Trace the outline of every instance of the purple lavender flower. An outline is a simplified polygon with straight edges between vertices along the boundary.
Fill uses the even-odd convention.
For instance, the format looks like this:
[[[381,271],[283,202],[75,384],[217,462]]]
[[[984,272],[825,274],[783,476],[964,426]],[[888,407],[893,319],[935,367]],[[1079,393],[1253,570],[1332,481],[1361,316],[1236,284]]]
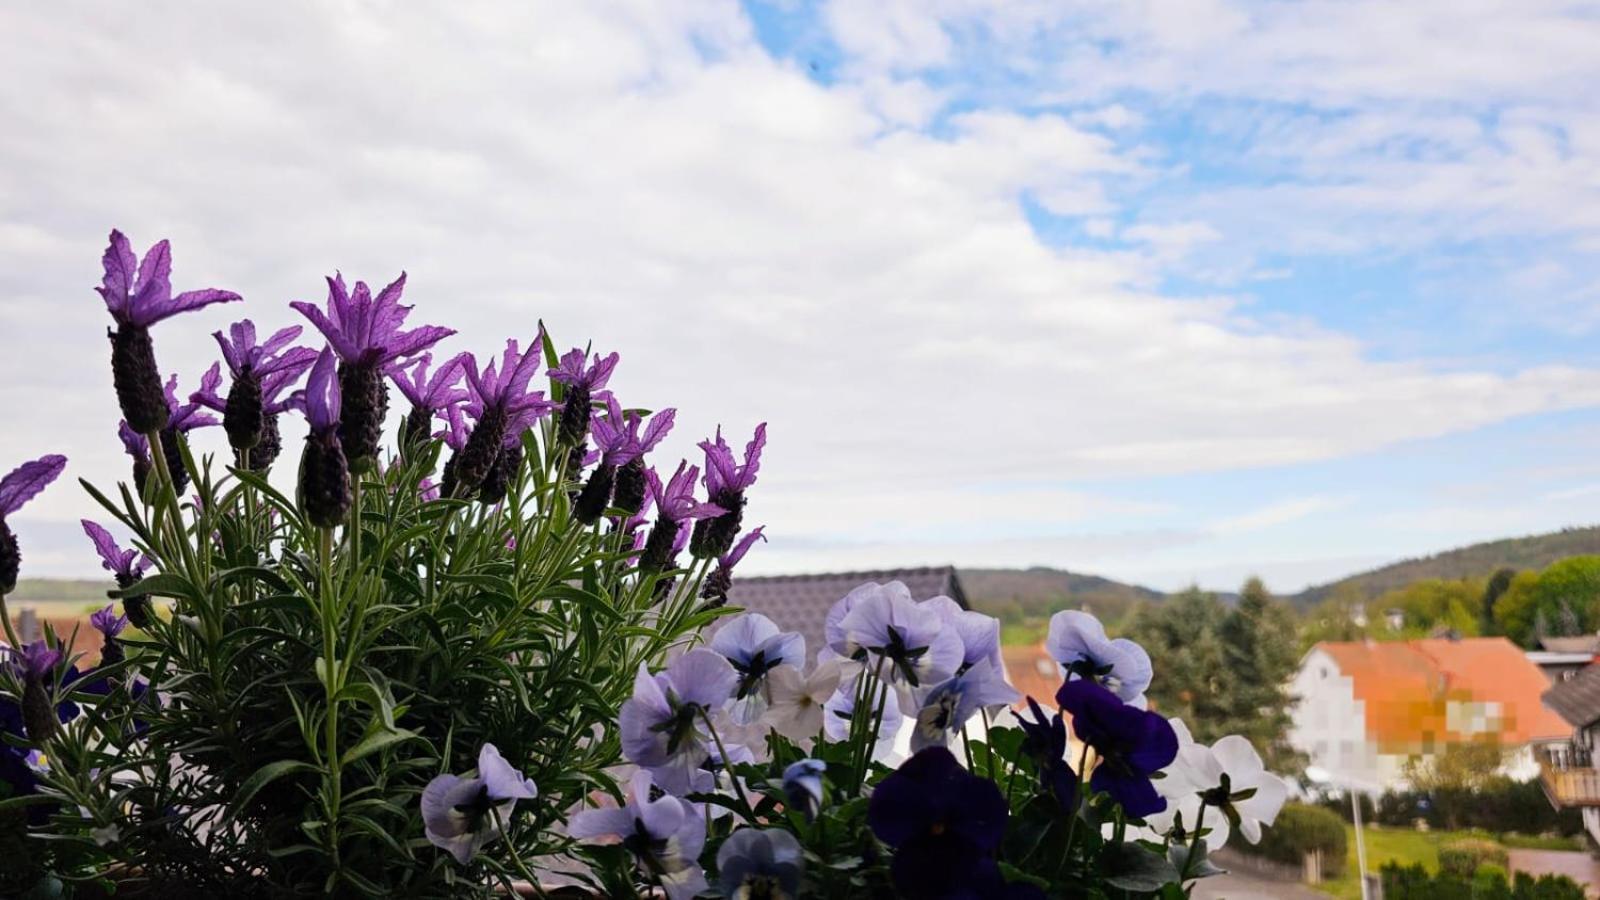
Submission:
[[[533,781],[526,778],[506,761],[493,744],[485,743],[481,748],[475,777],[465,778],[450,774],[437,775],[424,789],[420,801],[426,836],[430,843],[449,852],[462,865],[467,865],[482,847],[498,838],[517,801],[537,797],[537,789]]]
[[[54,670],[62,659],[61,650],[49,647],[42,639],[23,646],[22,651],[11,651],[16,660],[12,663],[25,686],[21,700],[22,721],[27,737],[37,744],[43,743],[55,734],[59,728],[58,712],[51,700],[51,690],[54,680]]]
[[[579,446],[584,442],[590,422],[593,400],[603,400],[605,395],[600,393],[609,380],[619,360],[619,355],[614,352],[605,357],[596,356],[593,363],[589,365],[587,350],[573,349],[559,359],[559,365],[548,373],[550,378],[565,385],[560,421],[557,432],[559,442],[570,449]]]
[[[125,451],[132,461],[132,474],[136,489],[142,494],[152,466],[148,441],[145,436],[134,431],[125,420],[120,420],[118,427],[118,434]]]
[[[334,528],[344,521],[352,502],[350,477],[340,437],[342,397],[341,386],[335,372],[335,358],[331,349],[325,347],[310,371],[305,396],[305,412],[310,428],[301,463],[299,483],[300,502],[312,524],[322,528]]]
[[[644,456],[655,448],[669,433],[675,421],[676,409],[669,408],[662,410],[651,417],[642,434],[638,431],[643,423],[639,414],[629,415],[628,422],[629,449],[633,451],[631,458],[619,465],[612,504],[628,515],[633,515],[641,509],[648,493],[648,481]]]
[[[727,660],[712,650],[694,649],[672,661],[665,672],[653,676],[642,663],[636,676],[633,696],[622,704],[618,719],[623,752],[629,761],[651,770],[658,784],[670,792],[680,794],[687,792],[698,767],[710,754],[712,740],[706,730],[706,719],[729,699],[739,677]]]
[[[126,589],[141,579],[145,568],[151,564],[151,560],[135,549],[121,549],[107,530],[91,520],[83,519],[81,523],[83,530],[93,543],[105,569],[113,574],[119,589]]]
[[[453,469],[454,496],[470,496],[473,491],[480,491],[480,500],[492,504],[502,498],[521,461],[521,433],[549,411],[542,392],[527,390],[539,367],[541,338],[536,337],[525,353],[521,351],[517,341],[509,339],[499,363],[491,361],[480,373],[477,361],[469,356],[464,362],[469,395],[463,410],[475,422],[455,459]],[[491,488],[485,495],[479,490],[485,487]]]
[[[732,898],[798,898],[804,870],[804,854],[798,840],[787,831],[775,828],[763,829],[744,827],[732,833],[719,848],[717,855],[717,869],[723,897]]]
[[[90,620],[91,626],[102,634],[103,642],[101,657],[102,665],[113,665],[120,662],[124,659],[123,649],[116,639],[126,627],[129,622],[129,616],[116,614],[113,605],[109,604],[91,615]]]
[[[348,291],[340,273],[328,280],[327,313],[310,302],[299,301],[289,304],[308,318],[326,337],[340,361],[338,376],[345,403],[339,437],[350,464],[359,472],[375,465],[383,421],[387,411],[387,388],[382,377],[386,367],[430,348],[439,341],[455,333],[451,328],[424,326],[406,331],[400,330],[412,307],[399,305],[406,278],[404,272],[374,298],[365,282],[356,282],[353,292]]]
[[[166,427],[168,410],[162,399],[161,382],[148,329],[162,320],[215,303],[241,300],[239,294],[215,289],[203,289],[172,296],[170,280],[171,260],[169,242],[163,239],[151,247],[141,262],[137,261],[126,236],[114,229],[103,258],[103,284],[98,289],[117,326],[107,334],[111,341],[114,384],[124,417],[135,431],[146,435]]]
[[[803,670],[806,660],[804,636],[796,632],[782,632],[771,619],[758,613],[745,613],[731,619],[718,629],[709,643],[710,649],[722,655],[737,671],[739,679],[733,694],[734,703],[730,710],[730,716],[737,725],[748,725],[760,719],[770,703],[770,692],[767,680],[768,673],[776,667],[786,665]]]
[[[172,374],[164,387],[164,398],[169,412],[166,426],[160,429],[161,449],[172,479],[174,492],[180,494],[186,489],[190,478],[180,444],[186,434],[197,428],[215,426],[220,423],[216,418],[203,410],[203,405],[191,397],[188,403],[180,403],[178,393],[178,375]],[[220,384],[220,375],[215,368],[203,375],[200,388],[195,394],[212,394]]]
[[[6,522],[7,517],[15,513],[59,476],[66,466],[66,457],[59,455],[48,455],[19,466],[0,480],[0,598],[14,590],[20,569],[20,548],[15,536]]]
[[[668,409],[655,416],[644,434],[640,435],[641,417],[636,413],[624,415],[614,395],[608,394],[605,401],[607,411],[605,416],[595,415],[590,427],[597,445],[596,458],[597,464],[574,504],[574,516],[586,526],[597,521],[612,500],[614,486],[619,493],[630,494],[622,498],[632,506],[622,508],[628,513],[636,512],[644,500],[641,493],[636,499],[631,494],[636,490],[632,475],[624,493],[618,472],[638,461],[632,472],[638,473],[639,488],[647,489],[647,478],[642,461],[643,454],[661,441],[672,426],[676,410]]]
[[[1129,705],[1091,678],[1066,681],[1057,693],[1057,703],[1071,718],[1071,728],[1080,740],[1095,750],[1100,759],[1090,779],[1091,788],[1111,795],[1129,816],[1141,818],[1164,810],[1167,802],[1156,790],[1150,776],[1171,764],[1178,753],[1178,740],[1172,725],[1161,715]]]
[[[1144,693],[1152,680],[1153,670],[1148,653],[1139,645],[1128,638],[1108,639],[1101,623],[1091,614],[1076,610],[1062,610],[1052,616],[1046,641],[1047,652],[1066,669],[1068,679],[1086,678],[1100,683],[1128,703],[1142,708],[1145,704]]]
[[[289,346],[302,332],[302,326],[292,326],[277,331],[263,343],[258,344],[255,326],[251,320],[245,319],[231,325],[226,336],[222,331],[213,332],[233,381],[224,401],[213,388],[194,393],[190,399],[224,414],[223,425],[233,449],[244,452],[254,449],[266,436],[268,418],[283,410],[277,396],[297,381],[314,362],[318,353],[310,348]],[[206,380],[220,382],[218,367],[214,365]]]
[[[705,818],[694,805],[669,794],[651,800],[652,779],[648,771],[639,771],[631,778],[631,801],[625,807],[584,810],[574,815],[568,825],[568,835],[575,839],[586,841],[601,837],[617,837],[634,857],[640,868],[659,880],[670,900],[690,900],[708,886],[697,860],[706,844]]]
[[[730,446],[724,441],[719,426],[714,441],[703,441],[698,445],[705,452],[707,493],[710,500],[725,510],[722,515],[697,522],[690,546],[691,555],[698,559],[718,557],[728,552],[740,530],[746,490],[756,482],[761,453],[766,442],[766,423],[761,423],[746,447],[743,466],[737,463]]]
[[[465,372],[465,365],[472,357],[466,353],[457,354],[429,375],[432,359],[431,353],[424,353],[412,363],[388,365],[386,372],[404,397],[411,401],[411,408],[402,426],[400,444],[402,450],[418,447],[428,438],[433,417],[468,398],[467,391],[457,386]]]
[[[650,494],[658,510],[658,516],[647,540],[640,561],[641,570],[648,572],[662,572],[673,566],[673,561],[682,545],[681,540],[682,523],[724,513],[725,509],[713,503],[700,502],[694,498],[695,483],[699,474],[698,467],[689,465],[683,461],[665,486],[653,470],[647,473]]]
[[[964,733],[965,724],[983,708],[994,706],[1005,707],[1016,701],[1020,695],[986,659],[982,659],[965,673],[956,675],[936,685],[923,696],[921,707],[915,717],[911,741],[913,753],[931,746],[947,746],[951,737]]]
[[[716,567],[706,579],[701,592],[702,599],[708,600],[713,608],[726,603],[727,595],[733,584],[732,576],[734,568],[748,552],[757,540],[765,541],[764,526],[758,526],[747,534],[727,553],[718,558]]]

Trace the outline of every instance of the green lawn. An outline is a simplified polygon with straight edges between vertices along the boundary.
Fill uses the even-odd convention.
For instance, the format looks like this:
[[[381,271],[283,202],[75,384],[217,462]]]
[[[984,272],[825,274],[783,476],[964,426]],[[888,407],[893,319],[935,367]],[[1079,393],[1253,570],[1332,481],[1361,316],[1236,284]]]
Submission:
[[[1467,836],[1467,832],[1438,831],[1420,832],[1409,829],[1392,829],[1369,826],[1364,829],[1366,843],[1368,872],[1376,872],[1383,863],[1396,860],[1404,865],[1420,862],[1431,871],[1436,871],[1438,863],[1438,847],[1443,843]],[[1328,881],[1317,887],[1330,895],[1348,900],[1357,900],[1361,896],[1358,876],[1357,851],[1353,827],[1346,824],[1348,849],[1345,872],[1340,878]]]

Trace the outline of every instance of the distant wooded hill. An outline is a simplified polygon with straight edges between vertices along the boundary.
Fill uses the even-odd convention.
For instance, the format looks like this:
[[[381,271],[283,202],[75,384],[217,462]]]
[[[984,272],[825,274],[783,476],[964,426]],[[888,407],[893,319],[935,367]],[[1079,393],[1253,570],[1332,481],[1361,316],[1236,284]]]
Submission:
[[[14,603],[33,603],[60,602],[104,605],[108,602],[107,591],[115,589],[116,585],[109,576],[104,580],[80,580],[29,578],[19,579],[15,590],[6,598]]]

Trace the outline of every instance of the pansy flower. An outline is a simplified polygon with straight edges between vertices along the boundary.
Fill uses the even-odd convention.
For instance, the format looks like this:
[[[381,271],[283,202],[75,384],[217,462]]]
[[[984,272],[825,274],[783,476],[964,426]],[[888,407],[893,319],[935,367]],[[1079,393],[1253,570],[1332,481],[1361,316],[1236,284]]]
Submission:
[[[824,706],[835,695],[842,677],[842,666],[837,659],[820,660],[810,673],[804,675],[798,666],[782,666],[771,670],[768,675],[769,706],[761,722],[794,742],[815,739],[823,726]]]
[[[1184,722],[1174,718],[1171,723],[1180,745],[1175,760],[1157,787],[1169,800],[1169,810],[1149,817],[1149,825],[1163,834],[1178,826],[1191,830],[1205,828],[1208,848],[1215,851],[1225,845],[1232,829],[1237,828],[1251,844],[1260,842],[1262,825],[1271,825],[1288,797],[1284,781],[1266,770],[1258,753],[1248,739],[1238,735],[1227,735],[1209,747],[1194,741]],[[1206,810],[1202,821],[1201,804]]]
[[[700,596],[718,606],[726,602],[733,583],[733,570],[758,540],[765,542],[764,526],[758,526],[745,535],[729,552],[719,557],[715,569],[706,577]]]
[[[874,683],[861,714],[868,717],[868,721],[879,713],[878,700],[882,700],[881,718],[872,755],[874,759],[884,759],[894,752],[895,739],[904,720],[897,693],[893,690],[882,690]],[[824,704],[823,731],[829,741],[840,742],[850,740],[851,726],[857,714],[856,704],[860,675],[854,678],[841,682],[832,697]]]
[[[733,832],[720,847],[717,854],[717,871],[723,896],[729,898],[770,898],[774,900],[787,900],[798,897],[804,870],[804,855],[798,840],[786,830],[746,827]]]
[[[723,438],[719,426],[713,441],[702,441],[699,445],[705,454],[706,473],[705,481],[709,500],[726,511],[716,517],[702,520],[696,524],[690,547],[691,554],[698,559],[715,558],[727,553],[740,531],[746,491],[756,482],[762,451],[766,442],[766,422],[756,427],[753,438],[746,446],[743,465],[737,462],[731,448]]]
[[[1062,709],[1072,717],[1072,730],[1081,741],[1094,749],[1099,760],[1089,781],[1094,790],[1110,794],[1129,816],[1142,818],[1165,809],[1166,802],[1153,785],[1151,776],[1171,764],[1177,753],[1178,742],[1173,727],[1161,715],[1129,705],[1094,680],[1068,680],[1058,691],[1057,700]]]
[[[59,455],[48,455],[23,464],[0,479],[0,597],[14,591],[19,573],[21,560],[19,544],[6,519],[15,513],[59,476],[66,466],[66,457]]]
[[[916,603],[903,583],[896,581],[880,585],[860,598],[840,624],[851,645],[866,649],[869,658],[888,666],[884,676],[911,688],[927,687],[953,675],[962,664],[964,650],[959,634],[947,628],[937,611]]]
[[[664,484],[653,470],[647,473],[650,495],[657,509],[657,519],[651,530],[640,559],[640,568],[648,572],[657,572],[669,569],[681,546],[682,523],[723,513],[723,508],[712,503],[698,501],[694,495],[696,481],[699,475],[698,467],[689,465],[684,460],[679,466],[673,476]]]
[[[353,290],[348,290],[340,273],[328,279],[329,292],[325,311],[312,303],[297,300],[289,305],[306,316],[327,340],[339,361],[338,375],[344,403],[339,427],[341,444],[350,463],[360,469],[375,463],[388,401],[383,375],[387,367],[424,351],[456,332],[435,325],[401,330],[411,308],[400,304],[406,278],[404,272],[374,297],[366,283],[357,280]]]
[[[170,244],[164,239],[149,248],[142,261],[137,261],[127,238],[119,231],[113,230],[103,258],[103,284],[97,288],[117,326],[108,333],[112,346],[113,381],[124,418],[136,432],[148,435],[168,425],[168,408],[162,397],[161,381],[148,329],[162,320],[215,303],[242,300],[237,293],[215,289],[201,289],[172,296]]]
[[[1153,669],[1147,652],[1135,642],[1126,638],[1109,639],[1101,623],[1093,615],[1077,610],[1062,610],[1051,617],[1045,648],[1065,669],[1069,679],[1086,678],[1093,680],[1110,690],[1124,701],[1141,707],[1145,706],[1144,693],[1152,679]]]
[[[1021,696],[986,659],[981,659],[975,666],[936,685],[925,693],[915,718],[911,741],[913,753],[931,746],[947,746],[951,736],[964,733],[964,726],[981,709],[992,706],[1007,707]]]
[[[1004,835],[1009,809],[998,787],[991,781],[967,772],[946,748],[934,747],[918,752],[876,786],[868,806],[868,823],[875,836],[896,849],[890,871],[896,888],[906,897],[944,897],[970,893],[999,879],[995,854]]]
[[[421,808],[427,840],[434,845],[449,852],[461,865],[467,865],[482,847],[498,838],[518,799],[534,799],[537,795],[537,786],[509,764],[493,744],[485,743],[480,750],[476,773],[472,778],[443,773],[430,781],[421,795]]]
[[[632,855],[641,869],[660,882],[670,900],[690,900],[708,886],[698,862],[705,843],[705,818],[695,805],[668,794],[652,799],[652,782],[650,772],[638,771],[631,780],[631,801],[624,807],[583,810],[574,815],[566,828],[570,837],[582,841],[605,837],[616,837]]]
[[[820,760],[807,758],[788,765],[783,772],[781,786],[785,797],[790,807],[800,810],[808,821],[813,821],[820,810],[824,794],[823,774],[827,768],[826,763]]]
[[[1017,721],[1024,733],[1022,751],[1034,764],[1041,788],[1056,799],[1063,811],[1075,811],[1079,779],[1066,759],[1068,744],[1065,724],[1059,712],[1047,718],[1036,700],[1029,696],[1028,703],[1033,719],[1018,715]]]
[[[727,621],[710,639],[709,648],[727,659],[739,676],[733,695],[734,703],[729,712],[735,724],[746,725],[755,722],[766,712],[771,698],[767,676],[777,667],[788,666],[797,669],[804,666],[806,658],[804,636],[796,632],[783,632],[770,618],[758,613],[744,613]]]
[[[609,395],[602,392],[619,361],[619,355],[614,352],[604,357],[597,355],[591,365],[587,351],[575,348],[560,357],[557,367],[549,371],[549,378],[565,386],[557,432],[560,443],[567,448],[576,448],[584,443],[590,423],[593,401],[605,401]]]
[[[712,742],[706,719],[729,699],[740,677],[726,659],[717,653],[703,648],[692,650],[672,661],[664,673],[652,675],[643,663],[636,675],[633,696],[622,704],[618,721],[624,755],[632,762],[653,772],[657,783],[674,794],[688,793],[696,769],[711,755]]]
[[[320,528],[333,528],[343,523],[352,503],[350,476],[340,436],[343,399],[340,383],[335,370],[335,358],[331,349],[324,348],[310,371],[305,394],[305,415],[310,426],[299,472],[299,498],[309,520]]]
[[[937,596],[921,602],[923,606],[932,609],[939,614],[947,629],[954,631],[960,637],[963,647],[963,661],[958,671],[966,671],[982,660],[987,660],[997,671],[1003,666],[1000,647],[1000,623],[997,618],[964,608],[951,597]]]

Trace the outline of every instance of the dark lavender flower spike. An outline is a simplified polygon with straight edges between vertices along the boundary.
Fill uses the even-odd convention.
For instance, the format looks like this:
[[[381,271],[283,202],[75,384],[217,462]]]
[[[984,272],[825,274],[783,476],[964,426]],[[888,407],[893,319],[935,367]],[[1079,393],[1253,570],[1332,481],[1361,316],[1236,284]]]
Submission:
[[[632,516],[642,508],[648,489],[644,456],[655,448],[670,432],[675,422],[676,409],[667,408],[651,416],[648,425],[644,426],[642,417],[635,413],[628,417],[628,439],[632,457],[618,466],[612,505]]]
[[[233,416],[247,427],[250,420],[249,405],[259,400],[259,431],[256,441],[246,452],[246,464],[251,471],[264,472],[275,462],[282,449],[279,418],[282,413],[303,406],[304,396],[299,390],[283,397],[283,392],[296,383],[315,359],[316,353],[305,348],[295,348],[309,354],[304,363],[275,371],[256,382],[257,393],[238,401],[235,396],[243,383],[237,380],[226,399],[217,392],[221,382],[220,363],[214,363],[203,377],[201,388],[190,395],[190,401],[209,409],[224,413],[224,429],[228,427],[229,410],[238,410]],[[230,433],[230,445],[234,445],[234,437]]]
[[[126,589],[141,579],[145,570],[151,563],[148,557],[133,549],[121,549],[107,530],[90,520],[85,519],[80,521],[86,534],[94,544],[105,569],[113,573],[118,589]],[[150,601],[146,596],[124,598],[124,607],[129,619],[139,628],[148,628]]]
[[[727,601],[727,595],[733,584],[732,576],[734,567],[741,561],[757,540],[765,541],[764,526],[758,526],[746,535],[727,553],[718,558],[717,566],[707,578],[701,592],[701,598],[711,601],[713,605],[719,606]]]
[[[351,465],[362,471],[375,465],[383,420],[387,411],[387,389],[382,376],[386,367],[429,349],[439,341],[455,333],[453,329],[427,325],[409,330],[400,329],[412,307],[399,305],[406,278],[404,273],[373,297],[367,284],[358,280],[353,291],[347,289],[341,274],[328,279],[329,291],[326,313],[314,304],[301,301],[290,303],[324,334],[340,362],[338,376],[345,403],[339,436]]]
[[[124,659],[123,649],[116,639],[126,627],[129,622],[129,617],[125,615],[119,616],[115,613],[114,606],[108,605],[92,614],[90,618],[91,626],[101,633],[104,638],[101,659],[103,664],[116,664]]]
[[[215,303],[241,300],[237,293],[215,289],[195,290],[172,296],[170,280],[171,256],[168,241],[162,239],[149,249],[142,262],[137,261],[125,235],[114,229],[103,258],[104,275],[99,292],[118,327],[107,333],[111,341],[114,384],[124,417],[135,431],[147,435],[166,426],[168,409],[162,401],[161,382],[148,329],[162,320]]]
[[[725,510],[713,503],[700,502],[693,496],[699,473],[698,467],[689,465],[682,461],[671,479],[664,486],[653,470],[648,473],[649,490],[658,511],[657,521],[651,530],[640,559],[641,570],[648,572],[660,572],[672,567],[673,558],[681,547],[680,534],[684,522],[723,514]]]
[[[392,364],[385,369],[395,385],[413,405],[402,426],[400,444],[403,449],[420,444],[428,438],[433,417],[468,398],[467,391],[457,386],[465,371],[465,363],[472,358],[468,353],[457,354],[429,375],[432,353],[425,353],[406,365]]]
[[[255,326],[251,320],[245,319],[231,325],[226,336],[220,331],[213,334],[220,348],[232,380],[229,392],[219,411],[224,413],[223,426],[229,437],[230,446],[237,451],[253,450],[264,437],[268,407],[280,392],[292,384],[314,363],[317,353],[310,348],[289,346],[304,330],[299,326],[291,326],[277,331],[263,343],[258,344]],[[207,402],[214,409],[219,407]]]
[[[312,524],[322,528],[332,528],[343,523],[352,503],[350,476],[340,437],[342,399],[333,350],[325,347],[310,371],[305,396],[305,413],[310,429],[302,458],[299,480],[300,502]]]
[[[756,482],[761,453],[766,442],[766,423],[761,423],[746,447],[743,466],[737,463],[731,448],[724,440],[719,426],[714,441],[702,441],[699,446],[705,452],[706,468],[706,485],[709,499],[726,511],[715,519],[704,519],[696,524],[690,547],[691,553],[697,560],[718,557],[728,552],[740,530],[746,490]]]
[[[214,394],[220,383],[220,374],[214,367],[202,377],[200,389],[191,395],[189,402],[180,404],[178,397],[178,375],[171,375],[165,386],[164,394],[169,413],[167,424],[160,432],[162,454],[172,477],[174,492],[181,494],[189,483],[189,475],[180,446],[181,437],[196,428],[215,426],[220,423],[216,418],[203,410],[204,406],[193,398],[197,394]]]
[[[539,368],[542,337],[536,337],[524,353],[516,340],[508,340],[501,359],[490,363],[480,371],[476,360],[469,356],[464,362],[469,398],[463,409],[475,423],[454,462],[454,490],[456,496],[468,496],[483,487],[494,475],[492,489],[483,502],[497,502],[514,472],[506,464],[513,462],[520,463],[520,435],[525,429],[549,410],[543,393],[527,389]]]
[[[587,350],[573,349],[561,357],[558,367],[549,372],[549,378],[566,386],[558,432],[559,442],[570,448],[582,445],[589,426],[593,400],[604,400],[604,395],[600,393],[609,380],[619,360],[619,355],[614,352],[605,357],[596,356],[595,361],[589,365]]]
[[[0,597],[10,593],[15,587],[20,568],[20,549],[15,536],[6,523],[7,517],[15,513],[59,476],[66,466],[66,457],[59,455],[48,455],[19,466],[0,480]]]
[[[118,436],[132,462],[132,473],[135,486],[142,495],[152,466],[147,438],[132,429],[124,419],[118,424]]]
[[[62,659],[61,650],[48,647],[42,639],[23,646],[22,651],[12,651],[16,658],[14,665],[24,685],[21,701],[23,725],[28,738],[36,743],[42,743],[59,730],[58,712],[51,700],[49,683],[53,682],[55,669]]]

